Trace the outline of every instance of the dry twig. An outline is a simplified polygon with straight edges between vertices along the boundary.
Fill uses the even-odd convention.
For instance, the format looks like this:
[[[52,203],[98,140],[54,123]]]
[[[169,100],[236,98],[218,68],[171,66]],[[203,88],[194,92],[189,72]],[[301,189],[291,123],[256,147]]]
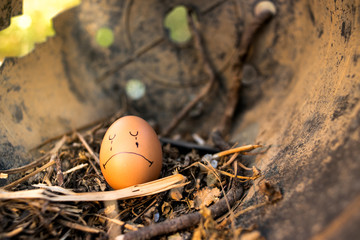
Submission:
[[[99,166],[100,162],[99,159],[92,149],[88,144],[84,138],[80,133],[76,132],[76,134],[79,139],[90,154]],[[91,165],[98,176],[98,177],[102,178],[102,176],[91,160],[89,160],[90,165]]]
[[[149,239],[158,236],[182,230],[187,228],[196,226],[200,221],[202,217],[198,211],[194,213],[186,214],[174,219],[167,220],[163,222],[155,224],[150,225],[146,227],[142,228],[137,231],[131,232],[121,235],[116,238],[118,240],[139,239]],[[227,198],[231,207],[241,197],[243,190],[242,186],[236,181],[235,181],[230,191],[226,194],[226,198]],[[228,211],[227,203],[225,197],[210,207],[211,213],[212,218],[216,219]]]
[[[240,46],[238,52],[238,61],[236,65],[237,72],[236,72],[234,80],[232,81],[232,85],[228,87],[227,102],[226,106],[221,123],[218,130],[223,133],[225,133],[229,130],[231,121],[234,114],[235,109],[238,102],[238,98],[239,90],[241,86],[242,68],[247,56],[249,48],[258,30],[276,13],[271,10],[264,8],[255,14],[254,19],[248,24],[247,24],[243,33]]]
[[[34,176],[40,172],[53,165],[55,162],[54,160],[50,160],[48,163],[34,171],[27,175],[5,186],[1,188],[0,189],[1,190],[6,190],[10,189],[27,180],[31,177]]]
[[[191,101],[175,116],[167,128],[165,128],[162,135],[165,136],[169,135],[174,129],[186,116],[191,109],[201,100],[208,94],[215,82],[216,74],[214,69],[206,53],[206,51],[199,27],[199,24],[195,21],[194,17],[191,13],[188,18],[189,24],[194,36],[194,43],[197,50],[198,50],[200,62],[203,62],[204,66],[204,69],[208,75],[208,81],[206,84],[192,101]]]
[[[170,176],[150,182],[118,190],[102,192],[90,192],[78,193],[72,192],[66,189],[56,186],[40,186],[45,189],[30,190],[16,191],[14,192],[0,191],[0,199],[13,199],[26,198],[24,199],[34,198],[43,199],[56,202],[81,201],[109,201],[113,200],[126,199],[145,196],[150,195],[169,190],[173,188],[177,188],[186,185],[184,176],[180,174]],[[54,161],[50,161],[47,165],[42,167],[41,171],[55,163]],[[9,183],[4,189],[10,188]],[[34,173],[40,172],[40,169]],[[60,192],[62,194],[55,194]]]

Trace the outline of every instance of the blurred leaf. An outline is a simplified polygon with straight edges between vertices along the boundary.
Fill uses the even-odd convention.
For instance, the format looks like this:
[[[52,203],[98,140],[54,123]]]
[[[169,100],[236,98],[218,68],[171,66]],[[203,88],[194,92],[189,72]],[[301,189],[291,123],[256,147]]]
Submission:
[[[191,39],[191,33],[189,29],[187,18],[188,13],[186,7],[182,6],[178,6],[173,9],[173,10],[169,12],[165,18],[164,26],[168,29],[169,33],[170,39],[176,43],[184,43]]]
[[[99,29],[98,30],[96,34],[96,41],[100,46],[104,47],[108,47],[112,45],[114,41],[114,36],[113,31],[109,28],[104,27]]]
[[[36,43],[40,43],[46,41],[47,37],[55,35],[52,22],[52,18],[61,12],[80,4],[81,0],[23,0],[23,15],[12,17],[10,26],[0,32],[0,59],[7,57],[13,57],[24,56],[33,50]]]

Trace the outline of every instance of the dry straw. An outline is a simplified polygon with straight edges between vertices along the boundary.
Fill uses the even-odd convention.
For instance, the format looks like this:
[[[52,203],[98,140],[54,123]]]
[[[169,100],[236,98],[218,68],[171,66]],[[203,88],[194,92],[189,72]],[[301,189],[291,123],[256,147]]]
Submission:
[[[99,192],[90,192],[76,193],[68,189],[57,186],[48,186],[41,184],[33,185],[36,187],[40,187],[40,189],[17,191],[10,191],[0,190],[0,199],[43,199],[57,202],[76,201],[106,201],[126,199],[146,196],[155,194],[175,188],[181,187],[187,184],[184,176],[180,174],[176,174],[170,176],[146,183],[137,185],[119,190]]]

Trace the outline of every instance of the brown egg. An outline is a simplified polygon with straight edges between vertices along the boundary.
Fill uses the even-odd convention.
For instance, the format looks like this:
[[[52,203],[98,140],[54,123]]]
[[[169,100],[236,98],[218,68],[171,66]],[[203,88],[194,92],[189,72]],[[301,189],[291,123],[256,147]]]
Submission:
[[[159,177],[162,166],[162,148],[156,133],[150,125],[143,119],[135,116],[126,116],[119,119],[112,124],[106,132],[101,145],[100,152],[100,162],[101,170],[106,180],[111,187],[115,189],[119,189],[143,183],[157,179]]]

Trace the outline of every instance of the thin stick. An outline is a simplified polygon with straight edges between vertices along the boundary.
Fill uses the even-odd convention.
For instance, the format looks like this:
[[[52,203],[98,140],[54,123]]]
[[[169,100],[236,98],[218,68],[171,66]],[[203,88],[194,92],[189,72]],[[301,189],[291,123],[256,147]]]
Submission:
[[[98,164],[100,164],[99,158],[97,156],[94,152],[93,150],[88,144],[82,135],[78,132],[76,132],[76,134],[79,139],[87,150]]]
[[[221,165],[221,169],[224,169],[228,166],[237,158],[240,153],[238,152],[234,154],[233,154],[229,160],[230,161],[228,161],[224,164],[223,165],[222,167]]]
[[[163,222],[149,225],[136,231],[127,233],[119,236],[114,239],[118,240],[139,239],[148,239],[153,238],[157,236],[179,231],[190,227],[198,225],[202,217],[202,215],[198,212],[186,214],[176,218],[167,220]],[[225,197],[213,205],[209,208],[211,212],[211,216],[215,219],[219,217],[228,211],[227,203]],[[226,196],[231,206],[239,199],[243,192],[242,186],[236,181],[235,181],[233,186]]]
[[[32,198],[43,199],[56,202],[83,201],[89,202],[92,201],[107,201],[125,199],[148,196],[175,188],[184,186],[189,183],[184,181],[187,179],[181,174],[176,174],[164,178],[141,184],[118,190],[99,192],[86,192],[78,193],[72,192],[67,189],[56,186],[53,187],[49,186],[40,186],[45,189],[26,190],[10,192],[6,191],[0,191],[0,199],[30,199]],[[51,161],[53,165],[56,161]],[[44,169],[49,166],[43,166]],[[50,166],[50,162],[46,165]],[[4,188],[0,190],[6,189]]]
[[[246,27],[242,35],[241,43],[238,52],[238,63],[234,66],[236,66],[238,70],[232,83],[229,87],[229,91],[227,95],[227,103],[219,129],[222,133],[226,133],[229,130],[231,121],[234,114],[235,109],[238,102],[238,98],[239,90],[241,86],[241,80],[243,72],[242,68],[247,56],[249,48],[257,32],[264,23],[271,18],[274,14],[272,11],[265,9],[257,15],[255,17]]]
[[[134,222],[140,217],[157,202],[156,198],[152,203],[148,204],[150,205],[148,206],[142,211],[143,212],[138,215],[133,219],[132,218],[132,222]]]
[[[230,177],[235,178],[235,177],[239,179],[252,180],[254,180],[258,178],[260,176],[255,176],[249,177],[236,175],[220,170],[217,171],[222,174]]]
[[[95,216],[105,219],[120,226],[124,226],[125,228],[129,230],[134,231],[135,231],[139,229],[137,227],[126,223],[118,219],[110,218],[99,214],[95,214]]]
[[[184,119],[187,114],[201,99],[207,95],[211,88],[213,84],[213,81],[209,81],[196,97],[183,108],[176,116],[171,122],[168,127],[164,130],[163,135],[164,136],[166,136],[170,134],[179,123],[180,121]]]
[[[0,170],[0,173],[9,174],[13,174],[26,171],[32,168],[34,168],[36,167],[46,160],[46,159],[49,155],[49,153],[46,153],[46,154],[38,158],[34,161],[26,165],[16,168],[5,170]]]
[[[59,186],[62,186],[64,182],[64,175],[61,168],[61,164],[60,160],[58,156],[55,157],[56,167],[57,181]]]
[[[104,73],[99,77],[96,80],[97,83],[101,82],[105,80],[109,77],[122,69],[129,64],[132,63],[140,57],[166,40],[163,36],[159,36],[150,42],[150,43],[143,46],[137,50],[135,52],[132,56],[130,56],[122,62],[116,65],[115,67],[111,68]]]
[[[240,162],[236,163],[242,168],[246,170],[251,171],[254,169],[247,167]]]
[[[97,163],[99,166],[100,164],[99,158],[95,155],[95,154],[91,147],[90,147],[86,141],[80,133],[76,132],[76,134],[79,139],[90,154]],[[90,159],[89,162],[95,171],[97,175],[101,178],[102,178],[102,176],[94,164]]]
[[[218,158],[235,153],[241,153],[239,152],[249,151],[258,148],[262,147],[262,145],[244,145],[246,146],[242,146],[235,148],[234,148],[217,153],[212,156],[214,159]]]
[[[98,233],[103,232],[102,230],[97,228],[91,227],[84,225],[79,224],[74,222],[67,221],[59,219],[60,220],[57,220],[59,223],[67,227],[81,231],[91,233]]]
[[[81,169],[86,167],[87,166],[89,165],[86,163],[82,164],[81,164],[74,167],[62,173],[65,175],[66,175],[73,172]]]
[[[51,155],[56,154],[59,150],[64,144],[66,140],[66,136],[64,135],[62,135],[62,137],[49,152],[44,155],[40,157],[36,160],[26,165],[16,168],[5,170],[0,170],[0,173],[14,174],[16,173],[23,172],[36,167],[45,161],[47,157],[48,157]]]
[[[205,71],[208,73],[209,79],[207,83],[201,90],[196,97],[185,106],[180,112],[180,113],[175,116],[167,128],[164,130],[162,135],[165,136],[169,135],[180,122],[180,121],[184,119],[188,112],[203,98],[209,93],[211,89],[215,82],[215,78],[216,74],[207,56],[203,41],[199,28],[194,21],[193,16],[188,17],[189,24],[194,35],[194,39],[195,47],[198,49],[200,61],[203,61]]]
[[[23,231],[30,223],[31,222],[29,222],[19,225],[13,230],[9,232],[0,233],[0,239],[4,239],[11,238],[17,235]]]
[[[6,190],[10,189],[27,180],[31,177],[35,175],[49,167],[56,163],[55,162],[53,159],[41,167],[37,169],[29,174],[1,188],[0,189],[1,190]]]
[[[253,205],[236,213],[235,214],[235,218],[236,218],[241,215],[247,212],[254,210],[258,208],[266,205],[270,203],[271,202],[265,202],[255,205]]]
[[[106,201],[104,202],[105,210],[105,214],[110,218],[115,218],[119,211],[118,204],[116,200],[111,200],[113,201]],[[121,229],[119,225],[112,223],[114,222],[108,221],[107,220],[106,226],[109,239],[113,239],[118,235],[121,233]]]

